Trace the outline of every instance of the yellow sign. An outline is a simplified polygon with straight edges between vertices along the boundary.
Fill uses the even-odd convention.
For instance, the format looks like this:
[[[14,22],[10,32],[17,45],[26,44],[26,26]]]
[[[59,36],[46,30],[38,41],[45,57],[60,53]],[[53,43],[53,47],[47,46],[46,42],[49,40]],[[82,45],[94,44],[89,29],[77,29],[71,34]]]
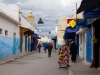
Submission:
[[[73,29],[76,25],[76,22],[73,20],[71,20],[69,24]]]

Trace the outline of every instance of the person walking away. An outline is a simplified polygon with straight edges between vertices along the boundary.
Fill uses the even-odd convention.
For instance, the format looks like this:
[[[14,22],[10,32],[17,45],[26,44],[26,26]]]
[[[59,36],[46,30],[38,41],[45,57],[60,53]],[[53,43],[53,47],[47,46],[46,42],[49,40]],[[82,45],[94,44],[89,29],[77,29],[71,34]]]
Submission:
[[[41,48],[41,44],[39,42],[38,46],[39,52],[40,53]]]
[[[43,46],[44,46],[45,53],[46,53],[48,45],[46,41]]]
[[[70,47],[71,54],[71,58],[72,62],[74,62],[75,64],[76,60],[77,52],[77,47],[74,41],[73,41]]]
[[[52,44],[50,43],[48,43],[48,57],[51,57],[52,48],[53,48]]]

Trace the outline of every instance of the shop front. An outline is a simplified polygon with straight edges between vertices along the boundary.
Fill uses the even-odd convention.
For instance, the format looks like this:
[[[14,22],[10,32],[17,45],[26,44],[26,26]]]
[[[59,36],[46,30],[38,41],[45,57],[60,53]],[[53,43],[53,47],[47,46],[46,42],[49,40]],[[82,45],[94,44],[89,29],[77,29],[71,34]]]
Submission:
[[[32,41],[31,46],[31,50],[37,50],[38,40],[39,39],[41,39],[38,34],[35,33],[31,35]]]

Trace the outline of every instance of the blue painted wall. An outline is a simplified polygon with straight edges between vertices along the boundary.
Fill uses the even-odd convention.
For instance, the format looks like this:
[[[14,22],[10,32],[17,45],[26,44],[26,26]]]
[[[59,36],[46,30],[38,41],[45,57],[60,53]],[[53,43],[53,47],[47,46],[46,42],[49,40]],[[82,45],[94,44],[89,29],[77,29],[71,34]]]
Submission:
[[[17,38],[13,38],[5,36],[0,36],[0,59],[6,58],[15,54],[18,54],[19,52],[19,47],[18,49],[20,42],[21,41]]]
[[[89,29],[88,27],[86,34],[86,61],[90,62],[91,64],[92,60],[92,32],[91,34],[92,30],[91,28]]]

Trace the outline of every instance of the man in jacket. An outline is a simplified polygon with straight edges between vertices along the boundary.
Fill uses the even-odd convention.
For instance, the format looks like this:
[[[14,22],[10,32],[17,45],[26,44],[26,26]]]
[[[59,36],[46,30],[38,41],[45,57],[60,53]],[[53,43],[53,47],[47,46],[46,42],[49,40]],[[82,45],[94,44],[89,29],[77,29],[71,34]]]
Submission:
[[[40,54],[41,47],[42,47],[40,43],[38,45],[39,52]]]
[[[51,43],[48,43],[48,57],[51,57],[51,54],[53,46]]]

